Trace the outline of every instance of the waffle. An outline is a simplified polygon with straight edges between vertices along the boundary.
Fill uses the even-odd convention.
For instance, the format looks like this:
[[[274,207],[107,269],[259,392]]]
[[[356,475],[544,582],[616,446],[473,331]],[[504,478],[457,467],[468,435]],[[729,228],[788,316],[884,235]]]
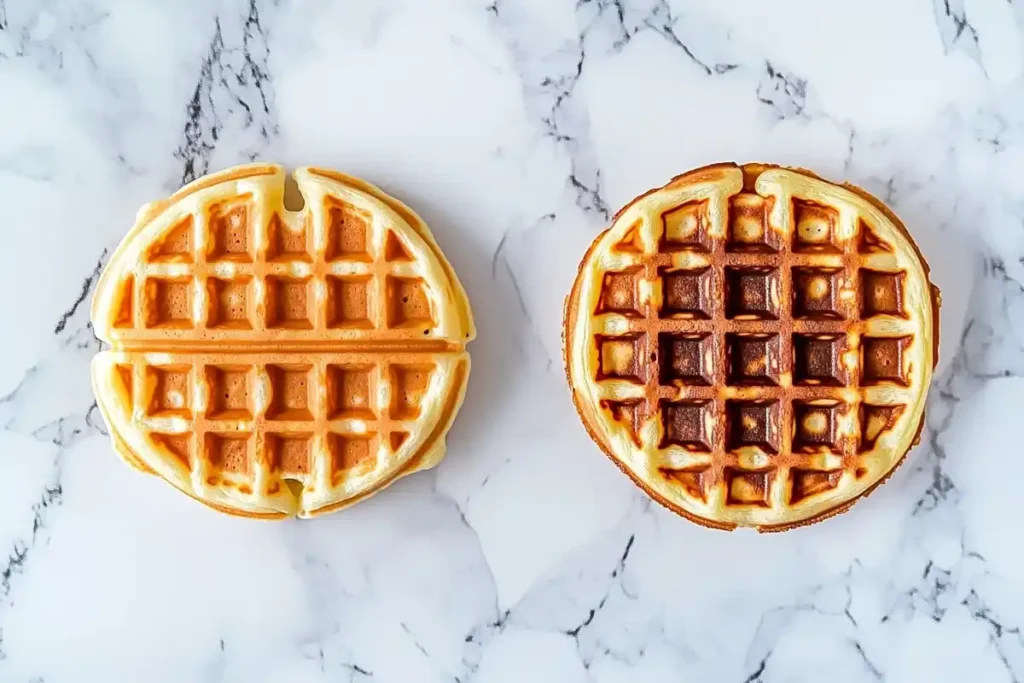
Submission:
[[[855,187],[835,185],[803,171],[760,165],[720,164],[689,172],[629,203],[587,251],[566,304],[564,343],[567,374],[576,408],[593,439],[635,482],[666,507],[700,524],[716,528],[755,527],[763,531],[788,529],[841,512],[887,477],[919,438],[926,394],[937,355],[938,290],[928,281],[928,268],[905,228],[880,202]]]
[[[92,368],[94,392],[118,453],[136,468],[159,475],[183,492],[223,512],[252,517],[312,516],[356,503],[406,474],[435,465],[445,454],[445,435],[462,401],[470,368],[465,344],[476,335],[466,294],[423,221],[405,206],[365,182],[330,171],[302,167],[293,174],[301,211],[286,209],[286,174],[280,166],[253,163],[201,178],[164,201],[146,205],[100,277],[91,315],[96,335],[111,348],[96,355]]]

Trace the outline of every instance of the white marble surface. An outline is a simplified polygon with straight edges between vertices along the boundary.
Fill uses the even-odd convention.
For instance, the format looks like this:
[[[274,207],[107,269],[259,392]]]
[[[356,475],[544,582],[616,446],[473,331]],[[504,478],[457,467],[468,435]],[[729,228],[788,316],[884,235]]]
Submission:
[[[1019,681],[1024,678],[1024,570],[1019,531],[1024,383],[1024,7],[1022,0],[686,1],[621,0],[350,0],[0,0],[0,682],[26,682],[579,682]],[[686,168],[724,159],[794,163],[861,184],[891,202],[921,242],[944,294],[942,360],[922,444],[892,480],[844,516],[782,536],[702,530],[654,506],[589,442],[570,405],[559,358],[561,303],[582,252],[618,205]],[[409,478],[353,510],[312,522],[256,523],[219,516],[123,465],[111,452],[90,393],[87,362],[98,347],[88,324],[88,302],[98,271],[142,204],[207,171],[255,158],[332,166],[368,178],[413,205],[426,217],[473,297],[479,328],[468,400],[451,434],[449,456],[436,471]]]

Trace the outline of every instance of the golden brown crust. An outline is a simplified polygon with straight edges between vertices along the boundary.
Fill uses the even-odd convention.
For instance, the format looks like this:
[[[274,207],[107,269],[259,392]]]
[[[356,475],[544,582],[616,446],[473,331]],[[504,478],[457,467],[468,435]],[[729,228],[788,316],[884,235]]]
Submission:
[[[284,168],[272,164],[251,164],[202,177],[165,199],[145,205],[101,275],[92,310],[96,335],[113,347],[93,359],[93,388],[116,451],[134,469],[158,476],[209,507],[231,515],[271,519],[322,514],[368,497],[404,475],[436,464],[444,454],[444,438],[461,404],[470,367],[464,344],[476,335],[472,315],[461,285],[423,221],[409,208],[364,181],[323,169],[298,168],[294,177],[306,203],[298,212],[285,206]]]

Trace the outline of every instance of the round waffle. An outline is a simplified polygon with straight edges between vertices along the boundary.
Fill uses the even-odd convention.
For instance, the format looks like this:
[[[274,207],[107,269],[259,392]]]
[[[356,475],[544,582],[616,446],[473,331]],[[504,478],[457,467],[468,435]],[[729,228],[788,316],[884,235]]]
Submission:
[[[201,178],[164,201],[146,205],[99,278],[92,315],[96,335],[112,347],[94,358],[92,375],[97,401],[118,452],[133,466],[159,475],[182,491],[223,512],[254,517],[311,516],[344,507],[371,495],[407,473],[434,466],[444,455],[446,433],[462,401],[470,367],[464,345],[476,335],[466,294],[423,221],[404,205],[363,181],[330,171],[303,167],[294,173],[302,210],[286,209],[286,174],[280,166],[253,163]]]
[[[903,225],[882,203],[855,187],[832,184],[804,171],[761,165],[722,164],[695,170],[641,196],[622,209],[586,253],[566,305],[564,343],[567,373],[576,407],[591,436],[621,469],[660,503],[693,521],[716,528],[751,526],[767,532],[802,525],[842,511],[886,478],[920,436],[926,394],[937,355],[938,290],[929,282],[927,266]]]

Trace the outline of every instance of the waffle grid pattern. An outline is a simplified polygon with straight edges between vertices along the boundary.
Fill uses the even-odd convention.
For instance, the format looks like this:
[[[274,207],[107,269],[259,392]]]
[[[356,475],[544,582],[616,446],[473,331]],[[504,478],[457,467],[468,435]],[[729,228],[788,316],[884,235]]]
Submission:
[[[822,205],[781,191],[774,198],[746,192],[730,196],[723,194],[662,211],[646,211],[608,255],[595,322],[598,356],[597,383],[601,405],[630,431],[637,446],[655,460],[654,467],[708,507],[750,506],[781,509],[797,507],[804,499],[838,487],[843,476],[863,477],[862,458],[869,456],[877,437],[911,400],[903,352],[917,330],[902,308],[902,272],[886,246],[850,207]]]
[[[341,354],[317,355],[313,363],[297,363],[292,355],[268,356],[258,364],[226,364],[217,355],[196,356],[190,365],[161,365],[144,356],[120,355],[116,367],[131,398],[132,410],[152,439],[175,455],[189,471],[195,490],[221,485],[238,487],[240,494],[277,495],[284,480],[300,481],[313,493],[337,488],[345,478],[370,474],[388,468],[391,455],[409,438],[422,411],[424,397],[431,394],[430,382],[437,365],[414,354],[388,356],[387,360],[370,365],[359,356]]]
[[[124,338],[147,336],[147,331],[185,330],[205,338],[244,337],[268,331],[329,339],[338,336],[410,336],[414,332],[427,339],[432,327],[421,264],[413,260],[395,232],[384,227],[374,215],[329,199],[323,211],[310,212],[307,224],[290,227],[279,214],[266,212],[267,198],[250,196],[212,204],[184,217],[134,268],[124,285],[132,290],[124,293],[125,311],[114,324]]]
[[[259,517],[308,516],[336,509],[371,495],[401,476],[435,464],[444,455],[444,436],[462,400],[469,364],[464,344],[476,334],[464,293],[424,223],[406,207],[362,181],[319,169],[298,169],[294,176],[305,207],[296,211],[285,208],[285,171],[279,167],[255,164],[202,178],[165,201],[146,206],[100,278],[92,317],[98,336],[113,347],[94,359],[93,380],[103,415],[124,458],[139,469],[155,472],[185,492],[226,512]]]

